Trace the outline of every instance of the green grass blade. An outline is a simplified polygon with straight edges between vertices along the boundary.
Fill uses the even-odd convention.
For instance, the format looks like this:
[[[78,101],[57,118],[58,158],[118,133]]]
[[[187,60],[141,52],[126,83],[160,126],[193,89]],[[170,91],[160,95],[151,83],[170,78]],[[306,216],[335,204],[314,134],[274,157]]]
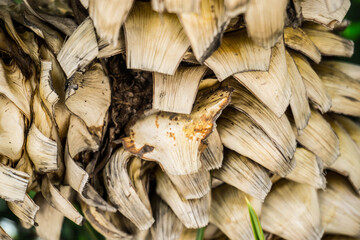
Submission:
[[[200,227],[197,231],[196,238],[196,240],[203,240],[204,236],[204,233],[205,227],[201,228]]]
[[[246,197],[245,198],[246,202],[248,207],[250,218],[251,223],[253,232],[254,234],[254,239],[257,240],[265,240],[262,228],[258,217],[255,211]]]

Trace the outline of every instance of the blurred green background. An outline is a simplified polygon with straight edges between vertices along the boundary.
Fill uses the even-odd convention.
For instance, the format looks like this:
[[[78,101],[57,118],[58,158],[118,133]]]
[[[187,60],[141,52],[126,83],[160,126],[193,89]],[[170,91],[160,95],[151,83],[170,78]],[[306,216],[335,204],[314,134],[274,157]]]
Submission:
[[[22,228],[19,222],[17,217],[8,209],[6,204],[4,200],[0,199],[0,225],[8,234],[12,236],[14,240],[29,240],[38,239],[35,232],[35,228],[27,229]],[[351,23],[347,29],[341,33],[341,35],[355,42],[355,49],[354,54],[352,58],[341,58],[341,60],[355,63],[360,64],[360,0],[351,0],[352,5],[346,17]],[[65,218],[62,230],[61,239],[68,240],[72,239],[83,240],[89,240],[104,239],[101,235],[96,232],[89,224],[90,223],[86,223],[81,227],[77,226],[77,225]],[[77,203],[75,207],[80,210]],[[31,193],[32,197],[33,197],[34,193]],[[20,3],[20,0],[16,1]]]

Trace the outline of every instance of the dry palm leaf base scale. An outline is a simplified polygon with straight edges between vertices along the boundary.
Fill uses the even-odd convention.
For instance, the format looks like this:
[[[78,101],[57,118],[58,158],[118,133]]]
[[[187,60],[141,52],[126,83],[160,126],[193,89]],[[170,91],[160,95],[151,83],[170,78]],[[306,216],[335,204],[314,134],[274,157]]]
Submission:
[[[20,3],[10,0],[1,0],[0,8],[0,196],[26,229],[34,226],[40,239],[59,240],[64,216],[80,226],[85,220],[106,239],[195,239],[198,228],[204,239],[254,239],[248,209],[248,203],[259,217],[266,239],[314,240],[319,239],[360,239],[360,66],[338,61],[330,56],[350,57],[354,50],[353,42],[341,37],[338,32],[349,24],[344,18],[350,6],[350,0],[160,0],[144,1],[122,0],[24,0]],[[11,238],[0,227],[1,240]],[[81,213],[72,206],[75,201],[80,203]],[[29,195],[30,190],[37,193],[33,200]]]

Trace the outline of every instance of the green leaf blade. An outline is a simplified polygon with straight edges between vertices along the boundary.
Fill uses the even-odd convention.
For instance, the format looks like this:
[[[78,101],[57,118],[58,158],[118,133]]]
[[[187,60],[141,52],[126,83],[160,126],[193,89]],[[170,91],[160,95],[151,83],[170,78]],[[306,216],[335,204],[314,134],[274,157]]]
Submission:
[[[245,198],[247,204],[251,223],[254,236],[254,239],[257,240],[265,240],[262,228],[258,217],[255,211],[246,197]]]

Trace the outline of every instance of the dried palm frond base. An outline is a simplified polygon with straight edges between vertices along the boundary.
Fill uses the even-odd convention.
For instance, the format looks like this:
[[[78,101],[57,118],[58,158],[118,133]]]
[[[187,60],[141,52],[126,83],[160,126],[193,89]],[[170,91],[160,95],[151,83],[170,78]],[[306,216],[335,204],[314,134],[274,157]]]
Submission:
[[[332,56],[350,57],[354,50],[353,42],[339,36],[336,29],[346,26],[344,17],[350,6],[350,0],[154,0],[150,1],[130,0],[27,0],[19,1],[1,0],[0,9],[0,196],[26,229],[34,226],[39,237],[46,240],[59,240],[64,217],[79,225],[87,222],[107,239],[158,239],[162,240],[195,239],[198,228],[204,228],[204,239],[254,239],[246,198],[259,216],[267,239],[311,240],[322,239],[360,239],[360,227],[360,66],[337,61]],[[8,240],[10,236],[0,227],[0,238]],[[72,206],[75,201],[81,208],[81,213]],[[29,191],[37,192],[33,200]]]

